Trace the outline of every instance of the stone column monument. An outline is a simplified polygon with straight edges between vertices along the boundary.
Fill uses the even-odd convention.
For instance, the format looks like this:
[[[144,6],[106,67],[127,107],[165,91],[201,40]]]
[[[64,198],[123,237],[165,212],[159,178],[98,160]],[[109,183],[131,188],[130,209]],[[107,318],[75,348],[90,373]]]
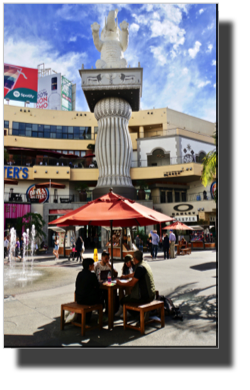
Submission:
[[[122,53],[127,49],[129,33],[128,30],[128,23],[124,21],[120,24],[121,29],[119,29],[117,16],[118,10],[114,11],[110,11],[106,20],[105,17],[105,25],[99,38],[99,33],[100,25],[95,22],[91,26],[94,43],[97,50],[101,52],[101,58],[96,61],[96,69],[84,69],[84,67],[79,71],[82,83],[82,88],[91,112],[93,112],[98,122],[98,133],[96,141],[95,152],[97,162],[99,170],[99,176],[96,188],[93,193],[93,198],[95,199],[109,192],[111,185],[114,192],[132,199],[136,199],[136,191],[132,184],[130,173],[132,154],[132,144],[128,128],[128,122],[133,111],[139,111],[140,107],[140,99],[142,92],[142,68],[127,68],[127,62]]]

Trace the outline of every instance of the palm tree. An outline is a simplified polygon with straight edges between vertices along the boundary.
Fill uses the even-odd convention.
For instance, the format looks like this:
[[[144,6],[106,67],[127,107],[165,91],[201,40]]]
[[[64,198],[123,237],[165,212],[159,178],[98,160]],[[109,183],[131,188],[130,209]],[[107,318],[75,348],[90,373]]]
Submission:
[[[217,136],[217,128],[213,136],[215,142],[216,148],[212,151],[207,154],[203,159],[203,168],[201,178],[202,183],[205,188],[208,184],[210,182],[216,177],[217,171]],[[215,191],[215,200],[216,202],[217,195]]]

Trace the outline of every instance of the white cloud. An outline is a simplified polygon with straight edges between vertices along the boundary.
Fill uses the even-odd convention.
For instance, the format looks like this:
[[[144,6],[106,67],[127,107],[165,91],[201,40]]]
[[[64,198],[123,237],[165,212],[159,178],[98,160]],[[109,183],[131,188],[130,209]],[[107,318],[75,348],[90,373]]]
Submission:
[[[214,84],[213,87],[216,88],[216,84]]]
[[[210,82],[212,81],[203,81],[198,84],[198,88],[202,88],[207,85],[212,83]]]
[[[184,75],[188,73],[188,69],[186,68],[185,67],[182,71],[182,75],[183,73]]]
[[[201,14],[204,12],[204,9],[201,9],[198,11],[200,15]]]
[[[210,44],[209,43],[208,48],[206,52],[211,53],[213,46],[214,45]]]
[[[133,33],[137,33],[138,29],[139,31],[140,26],[138,24],[134,23],[132,23],[129,27],[129,32]]]
[[[207,28],[209,30],[211,30],[213,28],[214,24],[215,23],[211,23]]]
[[[196,41],[193,50],[192,48],[188,49],[189,54],[191,58],[195,58],[200,49],[200,47],[202,44],[198,41]]]
[[[77,40],[77,36],[73,36],[71,37],[70,37],[68,41],[71,42],[75,42]]]
[[[212,66],[216,66],[216,60],[213,60],[211,64]]]
[[[160,66],[164,66],[167,62],[167,59],[165,54],[161,54],[163,53],[164,53],[164,52],[161,47],[158,47],[150,46],[150,50],[153,54],[155,59],[156,58],[158,62],[158,63]]]

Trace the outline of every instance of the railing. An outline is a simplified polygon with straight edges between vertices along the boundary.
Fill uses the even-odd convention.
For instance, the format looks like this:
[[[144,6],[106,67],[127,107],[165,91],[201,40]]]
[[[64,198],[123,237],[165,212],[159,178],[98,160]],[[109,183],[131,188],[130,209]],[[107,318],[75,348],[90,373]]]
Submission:
[[[28,128],[18,129],[11,128],[7,129],[5,127],[6,133],[6,135],[13,136],[27,137],[38,138],[54,139],[75,140],[95,140],[95,134],[90,132],[86,133],[85,131],[81,130],[72,130],[65,132],[61,130],[48,130],[43,128],[42,130],[38,129],[34,131],[30,126]],[[69,127],[71,126],[66,126]]]
[[[210,193],[206,192],[206,194],[205,194],[202,192],[195,193],[193,194],[188,194],[180,192],[178,199],[175,193],[175,197],[168,199],[166,194],[165,198],[164,196],[152,196],[152,199],[154,204],[165,203],[181,203],[199,201],[206,201],[213,200],[213,199]]]
[[[44,198],[40,194],[34,195],[31,197],[25,193],[16,193],[12,192],[14,193],[4,193],[4,202],[9,203],[38,203],[42,202]],[[49,196],[47,200],[46,199],[46,203],[62,203],[83,202],[87,202],[92,200],[93,198],[92,191],[87,191],[87,199],[83,201],[81,195],[77,194],[69,195],[59,195],[61,194],[53,195],[49,194]]]
[[[131,164],[131,167],[145,167],[160,166],[175,165],[180,164],[195,163],[196,161],[196,157],[195,155],[191,157],[193,158],[187,158],[182,156],[176,157],[159,159],[156,161],[151,163],[147,160],[143,160],[137,161],[139,160],[133,160]]]
[[[57,160],[59,159],[44,157],[42,161],[37,162],[34,158],[32,162],[30,162],[30,158],[26,157],[28,156],[22,156],[16,155],[13,157],[14,161],[9,162],[5,162],[6,167],[7,166],[13,166],[32,167],[36,165],[39,166],[55,166],[62,167],[60,166],[68,167],[72,169],[80,169],[97,168],[97,164],[95,160],[94,162],[92,157],[86,157],[79,162],[73,162],[68,159],[60,158],[60,162]],[[39,154],[39,149],[37,153]]]

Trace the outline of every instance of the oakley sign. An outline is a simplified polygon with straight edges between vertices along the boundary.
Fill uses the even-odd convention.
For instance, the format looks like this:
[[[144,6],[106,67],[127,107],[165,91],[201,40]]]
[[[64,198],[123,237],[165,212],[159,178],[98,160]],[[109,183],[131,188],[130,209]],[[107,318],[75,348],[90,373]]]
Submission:
[[[177,205],[173,207],[175,211],[184,212],[188,211],[193,209],[193,206],[189,204],[179,204],[181,205]]]

